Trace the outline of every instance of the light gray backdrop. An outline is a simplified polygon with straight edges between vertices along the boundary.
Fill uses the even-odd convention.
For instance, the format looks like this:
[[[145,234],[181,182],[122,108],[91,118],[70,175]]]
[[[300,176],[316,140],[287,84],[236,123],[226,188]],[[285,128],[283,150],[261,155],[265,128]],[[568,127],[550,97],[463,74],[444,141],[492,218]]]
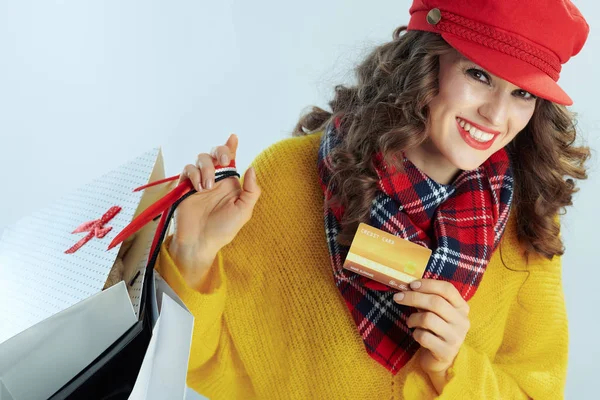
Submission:
[[[221,0],[140,1],[136,0],[54,1],[0,0],[0,229],[45,204],[153,146],[163,145],[168,174],[178,174],[185,164],[195,162],[195,155],[225,141],[230,132],[240,137],[238,166],[243,172],[262,149],[289,135],[303,108],[313,103],[325,107],[335,84],[353,81],[351,69],[373,45],[389,40],[395,27],[408,21],[409,1],[305,0],[301,2]],[[580,184],[581,190],[563,221],[563,234],[567,249],[563,274],[569,315],[571,347],[566,395],[571,399],[593,398],[600,373],[598,335],[600,324],[596,298],[600,277],[595,230],[600,224],[596,205],[600,196],[597,157],[590,162],[590,179]],[[593,28],[586,48],[562,70],[561,84],[574,99],[583,138],[594,150],[599,148],[600,119],[596,94],[600,91],[597,60],[600,49],[600,6],[593,0],[575,1]]]

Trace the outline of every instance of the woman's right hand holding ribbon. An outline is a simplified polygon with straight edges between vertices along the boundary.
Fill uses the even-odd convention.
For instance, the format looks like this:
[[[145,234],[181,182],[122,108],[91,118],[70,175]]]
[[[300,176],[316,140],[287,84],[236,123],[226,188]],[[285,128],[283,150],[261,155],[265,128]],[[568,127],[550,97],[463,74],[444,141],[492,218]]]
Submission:
[[[186,165],[177,183],[190,179],[193,186],[198,192],[185,199],[177,208],[175,214],[175,227],[172,240],[169,246],[169,252],[189,287],[201,288],[219,250],[232,241],[240,230],[251,218],[253,210],[261,194],[254,169],[250,168],[245,172],[243,188],[238,177],[230,177],[215,183],[215,169],[220,166],[225,167],[235,160],[238,143],[237,135],[231,135],[225,145],[216,147],[210,153],[202,153],[197,156],[196,165]]]

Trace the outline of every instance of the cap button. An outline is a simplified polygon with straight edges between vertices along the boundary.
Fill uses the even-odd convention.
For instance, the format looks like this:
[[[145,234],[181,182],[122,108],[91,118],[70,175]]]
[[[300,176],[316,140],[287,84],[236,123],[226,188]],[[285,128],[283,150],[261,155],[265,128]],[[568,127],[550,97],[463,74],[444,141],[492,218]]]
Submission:
[[[439,9],[437,8],[432,8],[428,13],[426,18],[428,23],[432,25],[434,25],[438,24],[441,19],[441,13]]]

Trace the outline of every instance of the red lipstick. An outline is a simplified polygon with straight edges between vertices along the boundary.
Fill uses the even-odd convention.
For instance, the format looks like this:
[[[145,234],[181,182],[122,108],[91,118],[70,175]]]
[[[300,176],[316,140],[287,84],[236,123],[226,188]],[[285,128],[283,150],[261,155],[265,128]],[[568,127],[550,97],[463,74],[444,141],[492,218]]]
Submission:
[[[490,148],[493,144],[500,133],[499,131],[495,131],[485,128],[483,128],[479,125],[470,122],[470,121],[460,118],[462,120],[477,128],[484,132],[495,135],[492,139],[486,142],[480,142],[471,137],[470,133],[460,126],[459,122],[460,121],[456,120],[456,125],[461,136],[466,143],[471,147],[478,150],[486,150]]]

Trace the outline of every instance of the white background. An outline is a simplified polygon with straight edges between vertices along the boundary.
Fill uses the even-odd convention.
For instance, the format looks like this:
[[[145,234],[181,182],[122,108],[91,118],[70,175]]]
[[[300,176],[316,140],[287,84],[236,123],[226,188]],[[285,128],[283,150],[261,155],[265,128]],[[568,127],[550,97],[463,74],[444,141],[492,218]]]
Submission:
[[[205,0],[155,1],[124,0],[84,1],[0,0],[0,229],[84,183],[129,160],[156,145],[163,146],[168,174],[177,175],[185,164],[195,162],[195,155],[225,141],[230,132],[240,137],[238,168],[243,172],[262,149],[289,135],[304,107],[314,104],[325,108],[337,83],[352,83],[352,68],[375,45],[389,40],[395,27],[408,22],[409,1],[306,0],[299,2],[222,0],[210,2]],[[563,221],[563,235],[566,246],[563,275],[570,323],[570,357],[566,395],[571,399],[592,398],[600,375],[598,333],[600,326],[596,295],[600,277],[600,265],[593,250],[598,247],[594,228],[600,225],[596,204],[600,196],[597,154],[594,150],[589,172],[590,180],[580,183],[581,190]],[[594,149],[599,149],[600,116],[596,96],[600,89],[596,54],[600,52],[600,6],[592,0],[574,1],[593,28],[584,51],[563,68],[560,83],[576,102],[573,109],[579,113],[579,129],[585,142]]]

